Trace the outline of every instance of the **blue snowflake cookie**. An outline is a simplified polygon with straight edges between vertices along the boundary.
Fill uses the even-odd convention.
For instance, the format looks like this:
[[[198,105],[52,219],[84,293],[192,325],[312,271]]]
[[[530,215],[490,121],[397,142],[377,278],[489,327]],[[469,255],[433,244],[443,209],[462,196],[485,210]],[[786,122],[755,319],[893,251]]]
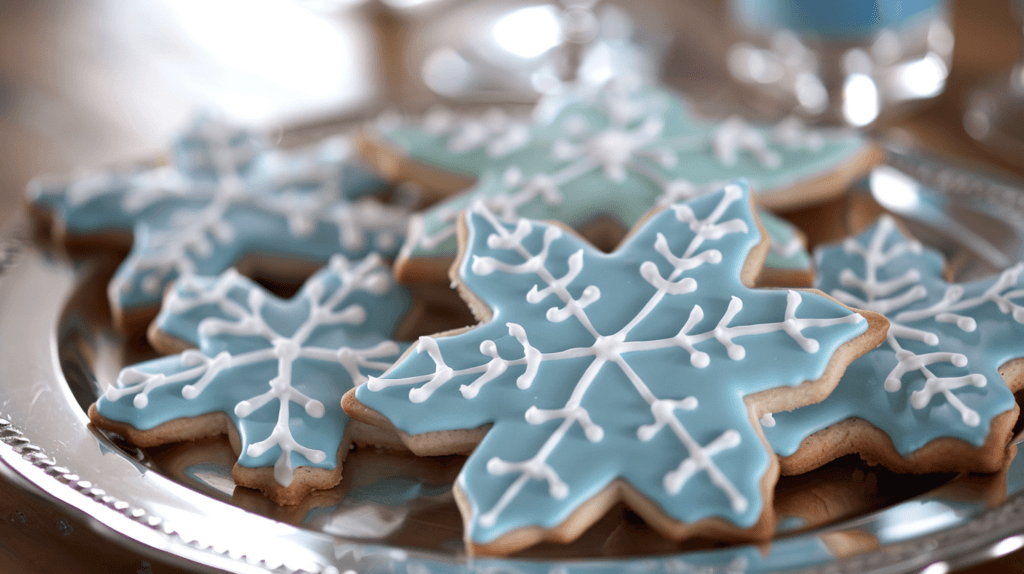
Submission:
[[[294,298],[282,301],[232,269],[216,277],[191,276],[179,278],[170,288],[157,324],[159,333],[197,347],[174,355],[126,367],[88,412],[96,425],[122,434],[138,446],[148,446],[218,434],[228,434],[239,457],[232,473],[237,484],[262,490],[279,504],[295,504],[312,489],[330,488],[341,480],[341,464],[351,444],[390,440],[383,432],[349,420],[339,405],[344,392],[387,369],[407,345],[389,340],[409,305],[409,295],[393,282],[390,272],[377,254],[353,263],[336,254],[325,268],[310,278]]]
[[[798,474],[847,453],[860,453],[863,458],[901,472],[994,472],[1001,467],[1018,410],[1013,394],[1024,388],[1024,362],[1014,360],[1024,356],[1024,264],[1018,263],[992,278],[968,283],[946,283],[943,256],[905,235],[888,215],[856,237],[816,251],[819,289],[850,305],[884,314],[892,323],[884,343],[850,365],[835,391],[822,403],[765,418],[765,434],[782,460],[783,473]]]
[[[456,498],[463,513],[468,547],[472,553],[507,554],[545,539],[571,541],[618,499],[625,501],[665,535],[677,539],[697,534],[753,539],[770,537],[773,526],[771,496],[778,472],[776,459],[760,433],[758,418],[775,404],[806,404],[827,396],[848,361],[881,341],[885,320],[873,313],[866,318],[818,292],[751,288],[767,248],[745,184],[740,181],[712,194],[671,206],[649,217],[615,253],[603,253],[558,225],[522,219],[508,224],[479,202],[464,215],[457,283],[483,323],[460,332],[422,338],[393,368],[346,395],[342,407],[359,420],[395,429],[414,453],[431,454],[472,451],[456,483]]]
[[[346,139],[332,138],[308,149],[294,152],[274,148],[261,136],[223,123],[209,116],[201,116],[175,143],[171,165],[87,173],[71,179],[44,177],[33,180],[26,191],[33,210],[52,220],[58,238],[79,242],[91,240],[106,245],[112,240],[132,249],[107,288],[115,323],[130,332],[149,322],[159,304],[165,288],[177,276],[216,274],[243,263],[266,263],[264,271],[283,267],[272,263],[282,259],[296,262],[305,273],[324,264],[336,252],[355,259],[377,251],[391,258],[397,253],[406,225],[407,213],[367,196],[384,190],[384,183],[353,163]]]

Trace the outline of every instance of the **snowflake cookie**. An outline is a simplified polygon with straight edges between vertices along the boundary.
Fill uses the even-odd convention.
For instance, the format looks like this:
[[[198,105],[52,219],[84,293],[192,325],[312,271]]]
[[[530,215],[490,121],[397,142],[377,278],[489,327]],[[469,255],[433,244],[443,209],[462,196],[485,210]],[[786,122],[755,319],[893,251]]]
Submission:
[[[601,252],[560,226],[523,219],[507,224],[479,202],[464,215],[457,285],[483,323],[463,331],[422,338],[392,369],[345,396],[342,407],[357,419],[397,430],[413,452],[425,455],[472,451],[456,484],[456,497],[463,512],[468,548],[475,553],[506,554],[545,539],[571,541],[618,499],[626,502],[668,537],[678,539],[699,533],[760,540],[772,534],[771,495],[778,472],[775,459],[759,431],[761,414],[823,399],[838,380],[847,362],[881,342],[886,324],[878,314],[861,315],[817,292],[750,288],[767,248],[745,184],[740,182],[708,195],[654,213],[612,254]]]
[[[176,141],[172,165],[85,174],[72,180],[39,177],[29,184],[28,197],[34,210],[53,222],[57,236],[73,242],[132,248],[109,284],[108,293],[116,323],[130,331],[148,322],[155,312],[165,288],[175,277],[194,274],[213,275],[245,262],[271,274],[305,273],[325,263],[337,251],[357,258],[376,251],[392,257],[397,251],[406,225],[407,213],[362,196],[383,190],[383,183],[352,162],[346,139],[329,139],[310,149],[294,152],[271,148],[263,138],[203,115]],[[289,265],[303,268],[290,273]]]
[[[138,446],[148,446],[218,434],[228,434],[239,457],[232,474],[238,484],[263,490],[279,504],[295,504],[312,489],[332,488],[341,479],[341,463],[352,443],[398,441],[366,425],[351,423],[340,407],[340,398],[348,390],[386,369],[406,347],[388,339],[408,307],[409,298],[376,254],[354,264],[336,254],[325,269],[312,276],[292,300],[282,301],[232,269],[217,277],[188,276],[177,279],[168,292],[157,326],[160,334],[199,348],[125,368],[115,384],[88,411],[95,425],[116,431]]]
[[[817,251],[818,287],[846,304],[884,314],[892,323],[884,343],[850,365],[835,391],[822,403],[766,418],[765,436],[782,459],[783,472],[797,474],[848,453],[860,453],[863,458],[901,472],[974,471],[994,472],[1000,467],[1018,410],[1013,393],[1024,388],[1024,361],[1014,361],[1024,355],[1024,264],[1019,263],[991,279],[954,285],[943,280],[943,257],[905,235],[888,215],[855,238]]]
[[[477,185],[421,213],[412,224],[396,273],[401,281],[415,283],[427,277],[443,283],[456,248],[455,223],[459,212],[475,200],[484,199],[491,210],[508,222],[517,217],[562,221],[608,249],[650,209],[718,189],[722,184],[743,175],[759,193],[759,203],[769,207],[791,207],[823,200],[845,190],[845,183],[870,165],[875,152],[854,132],[809,129],[793,117],[775,126],[754,126],[736,116],[716,125],[693,119],[680,99],[666,90],[651,88],[629,90],[610,87],[592,97],[539,103],[532,125],[495,112],[480,118],[435,111],[420,123],[378,128],[362,139],[367,156],[387,174],[426,179],[422,166],[456,174],[463,183],[479,178]],[[400,166],[417,166],[402,172]]]

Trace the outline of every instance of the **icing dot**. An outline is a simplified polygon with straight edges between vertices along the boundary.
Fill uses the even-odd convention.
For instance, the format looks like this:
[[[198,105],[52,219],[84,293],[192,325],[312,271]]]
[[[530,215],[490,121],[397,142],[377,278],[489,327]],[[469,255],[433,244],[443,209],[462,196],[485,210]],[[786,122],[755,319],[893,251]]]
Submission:
[[[637,435],[638,439],[642,441],[647,441],[651,439],[661,427],[657,425],[643,425],[638,428]]]
[[[1016,322],[1024,324],[1024,308],[1020,307],[1016,307],[1013,311],[1012,316]]]
[[[696,351],[691,354],[690,359],[691,365],[697,368],[706,368],[710,363],[710,359],[708,354],[700,351]]]
[[[378,392],[382,390],[388,386],[385,380],[383,380],[377,377],[369,377],[365,384],[368,390],[374,392]]]
[[[954,354],[950,359],[950,361],[954,366],[959,367],[964,367],[967,365],[968,361],[967,357],[962,354]]]
[[[591,152],[601,163],[623,164],[629,160],[634,150],[634,140],[628,133],[618,130],[607,130],[593,137],[588,143]]]
[[[322,299],[324,294],[324,285],[320,283],[312,283],[307,288],[307,292],[311,300],[318,301]],[[263,298],[260,296],[254,297],[250,294],[250,305],[253,306],[254,301],[257,305],[262,304]]]
[[[505,462],[497,457],[493,457],[488,460],[486,467],[487,471],[492,475],[498,475],[503,473],[505,469]]]
[[[133,402],[134,407],[138,409],[142,409],[146,407],[149,403],[148,396],[144,394],[140,393],[134,397]]]
[[[677,204],[672,206],[674,212],[678,221],[683,222],[692,222],[695,218],[695,214],[689,206],[685,204]]]
[[[492,260],[488,258],[484,258],[473,254],[473,261],[471,265],[471,269],[474,274],[482,276],[488,275],[494,271],[495,267]]]
[[[258,290],[251,290],[247,297],[247,302],[249,307],[254,310],[259,310],[263,307],[266,297],[264,293]],[[313,299],[319,299],[322,295],[322,285],[315,283],[310,286],[312,293],[316,295]]]
[[[980,423],[980,417],[977,412],[971,410],[967,410],[962,413],[962,419],[965,424],[972,427],[977,427]]]
[[[430,396],[430,392],[421,388],[410,389],[409,395],[410,401],[414,403],[421,403],[425,401]]]
[[[310,400],[305,406],[305,412],[310,416],[314,418],[322,418],[326,413],[325,407],[320,401],[314,400]]]
[[[735,344],[733,344],[728,347],[728,355],[731,359],[736,361],[741,360],[745,358],[745,347]]]
[[[722,445],[726,448],[734,448],[738,446],[741,442],[741,435],[737,430],[733,429],[728,429],[722,436]]]
[[[498,357],[496,345],[493,340],[486,340],[480,343],[479,349],[481,353],[487,356],[492,357]]]
[[[564,482],[558,481],[560,482],[552,482],[549,489],[549,492],[552,497],[558,500],[564,499],[568,496],[569,492],[568,486]]]
[[[800,338],[798,340],[801,346],[806,352],[811,353],[817,353],[820,348],[820,344],[817,340],[810,338]]]
[[[505,185],[510,187],[518,185],[522,181],[523,177],[522,172],[518,168],[512,167],[503,172],[503,182]]]
[[[549,420],[547,417],[543,416],[539,409],[535,406],[531,406],[526,412],[524,417],[527,422],[534,425],[540,424]]]

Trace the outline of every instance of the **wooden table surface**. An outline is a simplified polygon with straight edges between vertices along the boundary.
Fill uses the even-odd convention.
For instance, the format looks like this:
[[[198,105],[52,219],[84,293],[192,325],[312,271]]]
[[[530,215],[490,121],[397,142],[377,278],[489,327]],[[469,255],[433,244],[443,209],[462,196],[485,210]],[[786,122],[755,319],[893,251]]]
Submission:
[[[268,127],[355,112],[386,99],[408,99],[422,96],[422,89],[408,85],[409,73],[401,51],[430,17],[415,14],[398,18],[376,5],[358,2],[261,3],[263,13],[238,0],[126,2],[111,0],[1,0],[0,5],[0,230],[21,216],[21,195],[27,181],[36,173],[58,172],[151,156],[161,150],[177,126],[200,107],[229,108],[240,119]],[[964,0],[955,4],[955,63],[944,94],[911,114],[886,122],[885,127],[905,130],[923,145],[956,161],[1024,176],[1024,170],[995,158],[967,137],[960,123],[965,97],[978,82],[1009,69],[1017,56],[1021,35],[1006,0]],[[100,535],[84,520],[33,494],[17,481],[0,476],[0,572],[185,572],[163,558],[126,551]],[[1024,572],[1024,550],[967,572]],[[312,14],[306,6],[321,6],[329,12]]]

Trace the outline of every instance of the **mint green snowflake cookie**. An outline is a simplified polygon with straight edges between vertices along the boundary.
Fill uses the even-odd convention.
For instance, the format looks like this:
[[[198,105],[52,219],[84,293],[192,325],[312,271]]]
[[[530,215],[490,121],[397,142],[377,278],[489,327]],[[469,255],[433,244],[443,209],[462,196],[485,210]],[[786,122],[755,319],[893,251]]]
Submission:
[[[506,222],[518,217],[564,222],[607,250],[651,209],[712,191],[740,176],[748,179],[762,206],[787,209],[822,201],[845,191],[845,184],[873,163],[874,149],[853,131],[810,129],[792,117],[776,125],[756,126],[736,116],[715,124],[693,118],[680,98],[669,91],[650,87],[631,90],[610,86],[601,91],[560,97],[556,104],[543,100],[530,122],[497,113],[480,118],[435,112],[418,123],[398,122],[371,130],[366,140],[374,142],[370,154],[378,165],[408,166],[408,177],[425,166],[444,173],[456,174],[463,183],[476,180],[475,185],[419,214],[412,223],[396,269],[400,282],[443,281],[455,252],[455,223],[459,212],[479,199]]]

